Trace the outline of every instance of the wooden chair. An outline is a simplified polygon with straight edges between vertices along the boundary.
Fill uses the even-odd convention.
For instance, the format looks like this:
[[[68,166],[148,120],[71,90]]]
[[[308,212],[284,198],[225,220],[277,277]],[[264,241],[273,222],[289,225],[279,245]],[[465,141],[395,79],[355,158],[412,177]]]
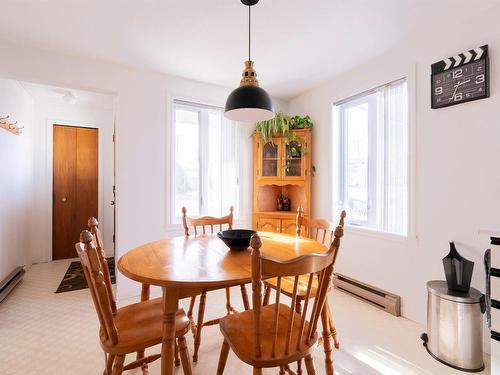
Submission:
[[[331,280],[333,267],[343,233],[343,227],[339,226],[335,231],[335,238],[327,252],[323,254],[310,254],[284,262],[262,256],[260,249],[262,244],[259,235],[255,234],[251,239],[252,255],[252,288],[253,310],[226,316],[220,320],[220,328],[224,338],[218,365],[217,374],[222,375],[225,367],[230,347],[238,358],[252,366],[254,375],[261,375],[263,368],[280,367],[280,374],[284,374],[290,363],[304,359],[308,375],[316,374],[311,354],[318,343],[317,325],[320,317],[323,323],[327,320],[326,311],[323,307]],[[262,279],[277,278],[277,291],[274,305],[262,305]],[[293,277],[293,292],[289,306],[280,302],[282,281],[286,277]],[[307,275],[306,297],[303,310],[297,313],[295,306],[301,275]],[[317,277],[318,281],[315,298],[310,298],[313,281]],[[311,307],[309,301],[314,300]]]
[[[329,247],[334,240],[335,228],[331,223],[322,219],[315,219],[309,220],[303,217],[303,210],[299,206],[296,222],[298,236],[304,235],[321,243]],[[323,328],[323,334],[322,341],[325,354],[325,363],[327,374],[329,375],[333,374],[333,367],[331,357],[332,347],[329,339],[333,338],[335,348],[339,349],[340,345],[328,302],[328,297],[326,297],[325,309],[327,318],[326,324]],[[302,309],[302,304],[305,299],[314,297],[317,295],[319,279],[314,277],[310,295],[307,295],[308,275],[300,275],[295,302],[295,308],[296,312],[300,313]],[[284,277],[281,282],[280,292],[291,298],[294,292],[294,277]],[[274,278],[264,281],[265,291],[263,304],[268,305],[272,288],[277,290],[277,279]],[[346,214],[344,210],[341,214],[338,226],[343,227]],[[303,374],[300,360],[297,364],[297,375]]]
[[[163,303],[162,298],[155,299],[133,304],[120,308],[115,307],[113,294],[107,286],[112,284],[109,278],[109,271],[106,275],[105,266],[101,256],[95,245],[100,239],[94,238],[90,232],[85,230],[80,235],[80,242],[75,245],[77,252],[79,256],[100,323],[100,335],[101,346],[105,353],[106,361],[104,375],[120,375],[125,370],[141,367],[144,375],[148,374],[147,364],[161,357],[159,353],[145,358],[144,353],[145,349],[161,343],[163,335]],[[190,330],[190,323],[184,311],[180,308],[176,314],[175,320],[176,328],[176,335],[181,363],[185,374],[192,375],[189,359],[189,356],[184,335]],[[131,353],[143,353],[136,360],[124,366],[125,356]]]
[[[234,209],[231,205],[229,215],[222,217],[213,217],[207,216],[194,218],[187,216],[187,211],[185,207],[182,208],[182,217],[185,235],[190,236],[189,229],[190,226],[194,228],[194,236],[199,235],[214,234],[214,228],[219,231],[223,231],[223,226],[227,225],[228,230],[232,230]],[[192,331],[194,338],[194,346],[193,361],[197,363],[199,348],[201,344],[201,332],[203,327],[218,324],[220,319],[215,319],[205,322],[204,316],[206,301],[206,295],[209,290],[202,290],[199,305],[196,325],[193,319],[193,312],[196,296],[191,297],[190,304],[187,315],[191,322]],[[230,293],[230,288],[225,288],[226,292],[226,309],[228,314],[237,312],[231,304]],[[244,283],[240,287],[245,310],[249,310],[250,306],[246,289]],[[198,232],[200,229],[201,233]]]

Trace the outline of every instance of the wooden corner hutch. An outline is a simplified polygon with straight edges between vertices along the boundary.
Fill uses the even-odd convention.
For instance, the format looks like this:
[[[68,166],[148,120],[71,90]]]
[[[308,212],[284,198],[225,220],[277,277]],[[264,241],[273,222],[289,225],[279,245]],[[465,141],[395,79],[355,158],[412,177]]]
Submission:
[[[254,177],[253,200],[253,227],[257,230],[296,234],[296,216],[298,207],[303,207],[303,217],[310,218],[311,196],[311,129],[294,130],[303,142],[291,142],[287,144],[286,138],[281,136],[274,136],[272,142],[264,143],[259,133],[254,134]],[[278,211],[278,199],[281,193],[290,198],[291,207],[289,211]]]

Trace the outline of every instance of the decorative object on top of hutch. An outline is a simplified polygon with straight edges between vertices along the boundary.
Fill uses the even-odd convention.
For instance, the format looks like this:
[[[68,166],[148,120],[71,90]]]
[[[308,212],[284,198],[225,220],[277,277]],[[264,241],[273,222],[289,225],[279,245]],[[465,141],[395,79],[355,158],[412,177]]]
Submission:
[[[489,69],[488,44],[480,47],[464,52],[432,64],[431,87],[431,107],[435,109],[489,97]]]
[[[286,117],[279,113],[268,125],[276,129],[272,134],[264,127],[262,123],[258,123],[254,135],[254,180],[253,203],[253,227],[257,230],[296,234],[296,213],[298,208],[302,207],[304,217],[308,218],[310,214],[311,176],[311,131],[312,123],[308,117],[304,128],[296,128],[292,117]],[[286,122],[285,129],[280,125]]]

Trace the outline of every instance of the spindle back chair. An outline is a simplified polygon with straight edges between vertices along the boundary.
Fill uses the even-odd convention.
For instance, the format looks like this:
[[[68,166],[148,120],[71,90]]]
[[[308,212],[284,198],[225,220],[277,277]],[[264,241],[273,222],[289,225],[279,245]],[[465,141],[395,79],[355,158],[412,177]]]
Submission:
[[[303,211],[300,206],[297,212],[296,222],[297,228],[297,235],[307,237],[315,240],[326,246],[330,246],[334,240],[335,232],[335,225],[323,219],[310,219],[303,217]],[[323,326],[323,335],[322,339],[325,355],[325,363],[327,375],[333,375],[333,362],[331,358],[332,349],[330,339],[333,339],[334,346],[338,349],[341,346],[337,336],[337,331],[334,325],[328,299],[325,305],[325,313],[326,319]],[[297,312],[301,312],[302,306],[302,302],[308,298],[315,297],[317,292],[318,282],[317,278],[313,279],[311,294],[308,297],[306,288],[308,280],[308,275],[301,275],[299,278],[299,284],[295,301],[296,303],[295,308]],[[294,278],[290,277],[286,277],[281,280],[280,292],[291,298],[293,294],[293,288]],[[273,278],[265,281],[265,291],[263,304],[267,306],[271,293],[271,289],[277,289],[277,279]],[[344,210],[340,216],[338,226],[343,227],[346,214]],[[303,374],[300,360],[297,365],[297,375]]]
[[[263,368],[279,367],[281,375],[290,363],[305,359],[306,368],[309,375],[315,374],[314,366],[311,355],[318,341],[317,326],[322,314],[333,271],[333,267],[343,233],[343,227],[339,226],[335,231],[335,238],[327,252],[323,254],[310,254],[288,261],[281,261],[263,256],[260,250],[262,243],[258,234],[254,235],[251,240],[252,254],[252,291],[253,310],[224,317],[220,322],[220,328],[224,338],[217,373],[219,375],[223,373],[230,347],[240,359],[254,367],[254,374],[261,375]],[[269,278],[277,278],[277,291],[274,304],[262,306],[262,281]],[[301,275],[307,275],[306,299],[303,310],[297,313],[295,306]],[[281,302],[282,293],[280,293],[282,279],[291,277],[294,279],[291,300],[289,304]],[[310,299],[314,278],[318,280],[316,296]],[[311,307],[309,301],[313,301]]]
[[[297,211],[297,234],[300,236],[307,237],[328,246],[333,241],[334,237],[334,230],[335,226],[327,220],[321,219],[309,219],[303,216],[303,210],[300,206]]]
[[[103,242],[101,233],[98,227],[98,221],[95,217],[91,217],[88,221],[88,226],[93,237],[93,243],[96,249],[99,261],[101,265],[104,278],[104,282],[106,290],[107,291],[111,307],[112,313],[115,314],[117,309],[115,297],[113,291],[110,273],[109,266],[108,262],[106,258],[103,246]]]
[[[182,208],[182,218],[185,236],[189,236],[189,229],[190,225],[193,228],[195,237],[198,233],[198,228],[201,228],[202,234],[214,234],[214,225],[216,230],[222,231],[224,227],[222,226],[227,225],[227,230],[231,230],[233,225],[234,208],[235,207],[231,206],[229,215],[221,217],[206,216],[198,217],[193,217],[187,216],[187,211],[185,207]],[[207,233],[207,229],[210,229],[210,233]]]
[[[232,230],[233,224],[234,209],[231,205],[229,214],[222,217],[205,216],[201,217],[193,217],[187,216],[187,211],[185,207],[182,208],[182,219],[185,236],[190,236],[190,226],[194,231],[194,235],[213,235],[217,232],[213,230],[220,231],[225,229]],[[196,300],[196,296],[191,297],[190,305],[187,314],[191,322],[191,327],[194,338],[194,344],[193,361],[198,362],[198,354],[201,343],[201,334],[203,327],[214,325],[219,323],[219,318],[208,321],[204,321],[204,316],[206,301],[206,296],[209,289],[204,289],[201,294],[198,309],[197,323],[195,324],[193,316],[193,311]],[[227,314],[237,312],[231,303],[230,292],[230,288],[225,288],[226,294],[226,307]],[[247,310],[250,308],[247,292],[244,283],[240,287],[244,309]]]
[[[147,348],[161,343],[163,334],[162,329],[163,307],[161,298],[138,303],[116,309],[116,305],[113,304],[114,298],[107,287],[111,282],[106,274],[105,267],[106,261],[102,262],[100,252],[95,245],[99,240],[88,231],[81,231],[80,242],[75,245],[92,298],[100,324],[100,341],[106,357],[104,375],[120,375],[125,370],[141,367],[144,375],[148,374],[147,364],[160,358],[160,354],[139,358],[125,366],[124,361],[127,354],[137,352],[143,352]],[[176,314],[176,337],[178,342],[180,358],[184,370],[184,374],[191,375],[191,369],[184,335],[189,331],[189,321],[183,310],[179,309]]]

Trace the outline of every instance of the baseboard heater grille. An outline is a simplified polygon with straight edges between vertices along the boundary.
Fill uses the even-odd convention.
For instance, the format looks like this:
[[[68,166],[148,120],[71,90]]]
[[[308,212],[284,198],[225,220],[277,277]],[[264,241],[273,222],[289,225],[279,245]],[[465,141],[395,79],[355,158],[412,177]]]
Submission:
[[[5,279],[0,282],[0,302],[2,302],[6,297],[21,280],[26,271],[23,266],[19,266],[12,271]]]
[[[396,316],[401,316],[401,300],[400,296],[395,295],[364,283],[340,274],[334,274],[333,281],[334,287],[353,296],[385,311]]]

